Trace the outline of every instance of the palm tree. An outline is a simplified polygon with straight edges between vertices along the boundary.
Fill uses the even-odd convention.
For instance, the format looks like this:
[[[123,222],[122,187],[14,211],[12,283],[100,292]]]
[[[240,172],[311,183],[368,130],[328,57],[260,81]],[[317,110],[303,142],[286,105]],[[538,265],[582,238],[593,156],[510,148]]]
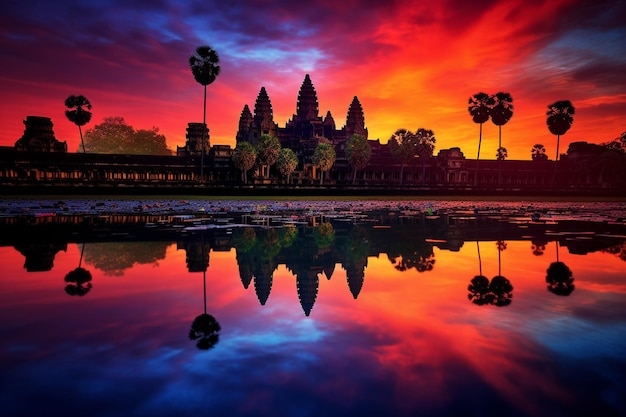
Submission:
[[[242,174],[244,183],[247,183],[247,171],[251,169],[254,165],[256,161],[257,156],[257,152],[254,146],[248,142],[243,141],[237,144],[236,148],[234,149],[232,158],[235,166],[242,171]]]
[[[265,134],[261,136],[261,137],[257,145],[257,149],[258,161],[261,165],[261,169],[263,172],[263,165],[267,166],[266,175],[262,175],[266,178],[269,177],[270,168],[277,160],[281,149],[281,145],[277,137]]]
[[[510,120],[513,114],[513,98],[509,93],[499,92],[489,98],[491,120],[493,123],[498,126],[499,130],[498,157],[499,161],[499,177],[498,182],[501,183],[501,162],[504,158],[500,159],[500,149],[502,149],[501,132],[502,126]]]
[[[477,157],[476,160],[478,161],[480,155],[480,151],[482,139],[482,125],[490,119],[489,95],[483,92],[479,92],[470,97],[468,103],[469,105],[468,110],[474,123],[478,123],[480,127],[479,130],[479,137]],[[478,163],[476,161],[475,185],[477,185],[478,179],[477,167]]]
[[[323,182],[324,172],[330,170],[334,164],[336,157],[336,153],[332,145],[328,143],[324,142],[319,142],[314,152],[312,159],[313,164],[320,170],[320,186]]]
[[[426,159],[432,156],[434,151],[436,139],[432,130],[425,129],[420,127],[415,133],[416,143],[416,153],[418,156],[422,163],[422,183],[425,183],[425,173]]]
[[[389,140],[389,149],[393,157],[399,160],[401,164],[400,179],[400,185],[402,185],[403,179],[403,173],[404,165],[416,156],[417,152],[416,145],[416,138],[414,133],[406,129],[402,128],[397,130],[396,130]]]
[[[212,84],[220,73],[219,58],[217,52],[208,46],[201,46],[196,49],[196,54],[190,56],[189,61],[190,68],[195,80],[204,87],[203,125],[204,130],[202,140],[201,165],[200,180],[204,181],[204,169],[203,165],[204,161],[205,143],[207,134],[206,119],[206,89],[207,85]]]
[[[78,126],[81,142],[83,149],[83,153],[86,153],[81,126],[85,125],[91,120],[92,114],[89,110],[91,110],[92,106],[88,99],[82,95],[77,96],[73,95],[66,98],[65,103],[66,108],[65,115],[70,121]]]
[[[509,93],[499,92],[489,98],[490,107],[490,114],[493,123],[499,127],[499,142],[498,147],[502,147],[501,140],[501,127],[510,120],[513,114],[513,99]]]
[[[346,158],[352,167],[354,172],[353,177],[353,185],[356,181],[357,170],[365,168],[371,157],[371,146],[365,137],[354,133],[346,142],[345,152]]]
[[[573,122],[573,116],[575,113],[575,108],[569,100],[565,100],[561,101],[557,101],[549,105],[548,104],[547,119],[548,130],[553,134],[557,136],[556,156],[555,161],[559,161],[559,148],[560,136],[566,133],[570,128]]]
[[[533,161],[543,161],[547,160],[546,150],[543,144],[535,144],[531,150],[532,158]]]
[[[277,168],[281,175],[285,176],[288,184],[290,181],[290,175],[294,172],[298,165],[298,160],[297,156],[294,151],[288,148],[282,148],[279,153],[276,163]]]

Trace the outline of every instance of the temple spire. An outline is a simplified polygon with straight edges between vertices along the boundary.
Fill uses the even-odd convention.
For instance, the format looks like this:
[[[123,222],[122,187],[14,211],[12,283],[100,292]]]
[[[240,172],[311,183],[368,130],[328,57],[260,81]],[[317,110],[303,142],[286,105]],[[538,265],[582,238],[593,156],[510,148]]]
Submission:
[[[354,134],[358,134],[367,138],[369,133],[365,127],[364,114],[360,101],[355,95],[348,110],[346,124],[346,135],[349,137]]]
[[[238,130],[236,137],[236,142],[238,143],[242,141],[248,141],[249,136],[253,121],[253,117],[251,112],[247,104],[243,108],[239,121],[239,125]]]
[[[309,75],[307,73],[300,89],[298,97],[296,114],[298,119],[302,121],[307,120],[311,121],[317,119],[319,110],[318,107],[318,101],[316,92]]]

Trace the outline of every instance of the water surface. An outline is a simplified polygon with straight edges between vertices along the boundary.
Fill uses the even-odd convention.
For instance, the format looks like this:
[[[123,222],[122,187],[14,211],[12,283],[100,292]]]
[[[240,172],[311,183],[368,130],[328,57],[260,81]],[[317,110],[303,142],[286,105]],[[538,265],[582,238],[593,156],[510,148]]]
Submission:
[[[250,416],[379,416],[549,416],[626,415],[626,236],[622,204],[457,203],[400,202],[298,203],[153,201],[149,203],[83,202],[5,203],[1,226],[0,357],[2,368],[0,403],[4,415],[130,416],[215,415]],[[187,209],[167,210],[183,204]]]

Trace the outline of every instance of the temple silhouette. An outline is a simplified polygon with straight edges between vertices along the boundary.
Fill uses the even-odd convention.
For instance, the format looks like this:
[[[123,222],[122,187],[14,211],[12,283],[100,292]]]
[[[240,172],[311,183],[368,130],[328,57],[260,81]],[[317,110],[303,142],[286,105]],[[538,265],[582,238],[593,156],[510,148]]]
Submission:
[[[268,91],[262,86],[254,103],[254,113],[245,104],[240,116],[235,143],[248,142],[255,146],[263,134],[277,137],[282,147],[292,149],[298,158],[298,165],[288,181],[281,177],[273,165],[268,173],[259,164],[251,169],[248,183],[242,183],[242,172],[232,163],[233,149],[228,145],[210,145],[209,129],[201,123],[188,123],[186,130],[186,144],[178,147],[174,156],[68,153],[66,142],[61,142],[54,136],[52,119],[45,117],[29,116],[24,120],[25,130],[13,147],[0,147],[0,187],[6,192],[25,190],[55,192],[132,192],[161,193],[159,192],[266,194],[291,192],[295,194],[338,192],[342,194],[355,193],[510,194],[586,194],[623,195],[626,190],[626,155],[619,150],[585,142],[573,142],[557,162],[542,158],[527,160],[468,159],[459,147],[439,150],[436,154],[418,156],[403,164],[392,156],[388,144],[368,137],[364,110],[357,96],[348,104],[345,121],[339,129],[330,111],[320,117],[318,97],[310,76],[306,74],[298,94],[295,114],[281,127],[274,119],[272,103]],[[358,171],[353,185],[353,171],[345,155],[346,142],[355,133],[367,139],[372,151],[367,167]],[[321,140],[332,144],[336,153],[335,163],[327,174],[324,186],[319,185],[320,172],[312,160],[313,152]],[[203,158],[202,137],[205,131],[207,135]]]

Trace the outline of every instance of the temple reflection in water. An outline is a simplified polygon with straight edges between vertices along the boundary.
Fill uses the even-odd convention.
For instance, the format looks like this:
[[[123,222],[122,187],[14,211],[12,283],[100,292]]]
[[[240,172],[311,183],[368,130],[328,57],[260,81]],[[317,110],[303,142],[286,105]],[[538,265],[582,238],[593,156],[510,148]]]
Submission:
[[[356,300],[363,289],[369,258],[385,256],[396,271],[424,273],[433,271],[437,266],[434,250],[455,252],[468,243],[476,247],[476,269],[468,272],[467,298],[476,305],[508,306],[513,300],[514,284],[501,269],[501,256],[506,256],[507,242],[518,241],[528,242],[528,258],[543,256],[548,247],[555,248],[552,262],[542,267],[546,273],[546,288],[554,294],[565,296],[575,291],[574,275],[569,266],[559,260],[559,250],[580,255],[600,251],[614,254],[626,261],[623,226],[598,222],[563,221],[551,224],[496,216],[476,216],[469,213],[437,214],[405,212],[386,212],[378,214],[343,216],[306,215],[272,216],[251,214],[163,215],[118,215],[92,216],[86,215],[15,217],[2,219],[3,231],[0,246],[13,246],[24,258],[24,268],[27,272],[48,271],[53,268],[55,256],[73,243],[80,245],[81,253],[77,268],[66,274],[66,293],[83,297],[96,285],[84,264],[104,271],[104,275],[119,276],[135,265],[157,263],[165,258],[167,247],[173,243],[184,252],[187,272],[193,273],[210,271],[210,252],[228,252],[234,249],[239,278],[244,289],[253,288],[259,303],[264,306],[270,302],[275,271],[282,265],[293,275],[299,301],[305,316],[311,315],[318,295],[320,279],[331,280],[338,265],[345,271],[347,292]],[[490,278],[483,275],[481,249],[492,253],[497,252],[498,274]]]

